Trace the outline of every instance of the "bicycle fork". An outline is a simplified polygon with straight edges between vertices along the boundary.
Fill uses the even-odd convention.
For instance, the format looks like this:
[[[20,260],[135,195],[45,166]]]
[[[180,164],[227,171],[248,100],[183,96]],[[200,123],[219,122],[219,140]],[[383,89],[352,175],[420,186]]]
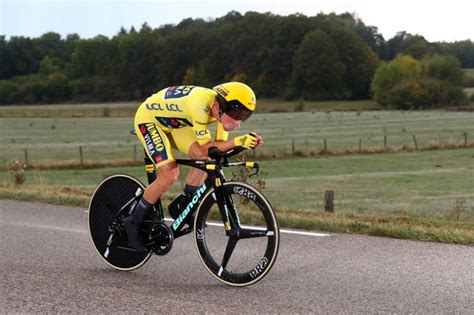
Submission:
[[[225,269],[240,238],[240,233],[241,229],[240,224],[240,220],[236,206],[230,194],[225,191],[226,188],[222,185],[222,180],[216,176],[214,185],[215,187],[215,198],[218,205],[219,209],[225,228],[226,234],[229,238],[225,250],[224,255],[222,259],[218,273],[219,278]]]
[[[214,197],[217,203],[223,222],[226,231],[226,235],[229,236],[233,228],[237,228],[240,226],[240,222],[235,205],[230,195],[226,193],[225,188],[223,185],[223,181],[220,177],[216,177],[212,179],[214,182]]]

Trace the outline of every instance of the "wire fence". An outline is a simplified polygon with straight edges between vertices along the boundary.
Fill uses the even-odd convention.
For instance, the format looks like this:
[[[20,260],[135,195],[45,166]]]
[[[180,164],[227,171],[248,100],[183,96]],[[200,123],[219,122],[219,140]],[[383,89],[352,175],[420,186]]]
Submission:
[[[463,148],[468,147],[474,147],[474,142],[470,140],[468,132],[464,132],[456,139],[450,138],[446,140],[441,139],[421,140],[417,135],[413,134],[409,142],[395,145],[391,144],[390,137],[385,135],[378,141],[379,145],[373,145],[375,141],[361,138],[355,141],[352,146],[345,146],[331,145],[331,140],[323,138],[318,143],[294,138],[288,143],[281,145],[273,144],[245,152],[246,157],[257,158],[284,158],[325,155],[363,154],[408,151]],[[80,145],[73,144],[36,146],[28,148],[19,148],[0,151],[0,163],[4,165],[9,162],[15,160],[28,165],[63,163],[67,162],[76,165],[83,165],[87,163],[120,161],[141,162],[144,156],[143,148],[140,143],[133,144],[102,145],[100,144]],[[184,155],[177,153],[176,157],[184,157]]]

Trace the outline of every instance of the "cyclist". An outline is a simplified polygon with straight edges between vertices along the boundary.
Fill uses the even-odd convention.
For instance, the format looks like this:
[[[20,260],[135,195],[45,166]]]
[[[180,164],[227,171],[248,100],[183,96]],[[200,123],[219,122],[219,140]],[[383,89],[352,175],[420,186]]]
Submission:
[[[215,146],[224,152],[236,147],[241,147],[245,149],[253,149],[263,144],[263,137],[259,134],[253,132],[228,140],[228,133],[240,127],[241,122],[249,118],[256,107],[256,96],[250,87],[240,82],[228,82],[215,86],[211,89],[195,86],[174,86],[166,88],[154,94],[145,100],[139,107],[136,113],[134,123],[135,131],[147,154],[153,162],[158,170],[158,178],[145,189],[143,196],[137,205],[131,217],[125,220],[125,227],[130,245],[140,252],[147,251],[138,233],[138,227],[144,220],[147,213],[164,193],[178,180],[179,171],[172,152],[172,148],[176,149],[194,159],[208,159],[208,148]],[[175,199],[170,205],[170,214],[174,219],[180,214],[179,205],[184,206],[197,189],[201,186],[206,177],[205,172],[195,168],[191,168],[187,176],[185,189],[183,194]],[[217,121],[214,140],[211,139],[209,124]]]

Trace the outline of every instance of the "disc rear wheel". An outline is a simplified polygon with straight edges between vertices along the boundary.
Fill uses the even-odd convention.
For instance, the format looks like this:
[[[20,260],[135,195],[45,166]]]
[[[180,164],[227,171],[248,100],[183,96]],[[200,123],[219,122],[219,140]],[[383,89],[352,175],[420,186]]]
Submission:
[[[131,208],[135,202],[136,196],[142,194],[145,188],[143,184],[136,179],[127,175],[115,175],[107,178],[98,185],[92,197],[89,208],[89,226],[92,242],[99,256],[110,266],[119,270],[133,270],[138,268],[144,264],[151,256],[151,252],[140,253],[129,246],[127,237],[122,222],[125,217],[129,216]],[[149,217],[153,215],[152,211],[146,216]],[[121,212],[119,211],[130,202]]]

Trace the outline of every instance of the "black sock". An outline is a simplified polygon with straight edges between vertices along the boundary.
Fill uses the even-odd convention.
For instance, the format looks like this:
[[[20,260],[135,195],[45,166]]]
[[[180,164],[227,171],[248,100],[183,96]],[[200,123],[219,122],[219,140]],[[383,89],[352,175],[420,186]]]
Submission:
[[[143,196],[137,205],[132,215],[132,222],[136,224],[142,224],[145,219],[145,217],[148,212],[152,207],[153,205],[148,202],[147,202]]]
[[[201,187],[198,186],[194,186],[187,184],[186,185],[184,191],[186,193],[192,195]]]

